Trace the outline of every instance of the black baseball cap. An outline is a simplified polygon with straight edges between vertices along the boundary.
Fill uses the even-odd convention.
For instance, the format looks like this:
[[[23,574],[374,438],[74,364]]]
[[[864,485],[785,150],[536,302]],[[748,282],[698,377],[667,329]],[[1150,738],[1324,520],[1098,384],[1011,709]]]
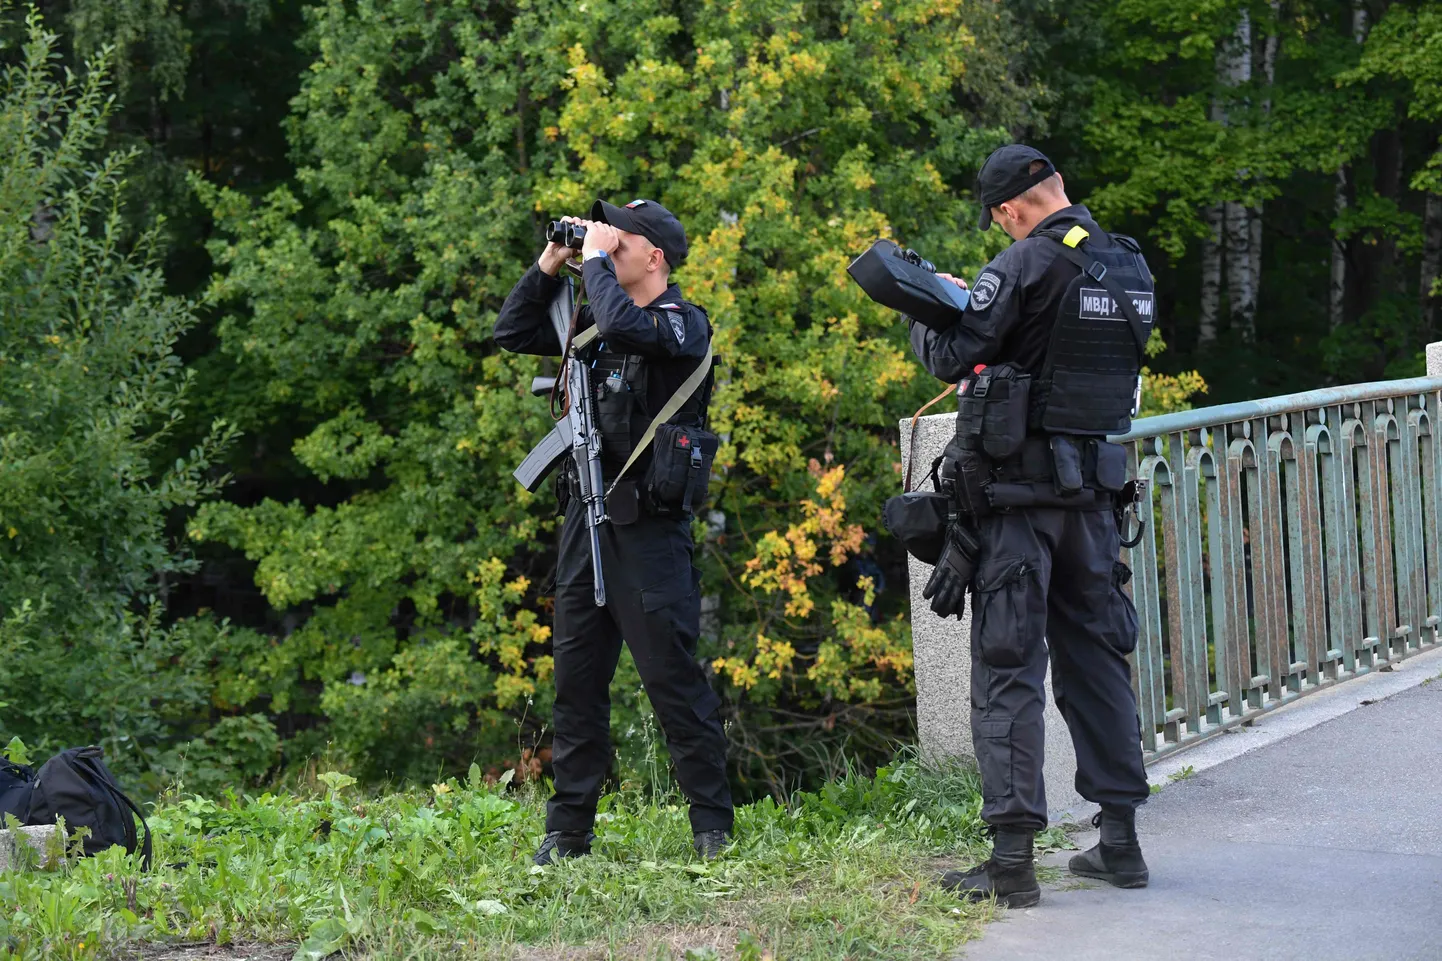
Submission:
[[[662,251],[669,266],[675,270],[684,260],[689,250],[684,228],[674,214],[656,202],[642,199],[636,199],[620,207],[598,199],[592,207],[590,219],[613,226],[620,230],[641,235]]]
[[[975,195],[982,208],[978,226],[981,231],[987,231],[992,223],[991,209],[1018,196],[1057,172],[1051,161],[1038,150],[1023,144],[1010,144],[997,149],[984,162],[976,177]],[[1045,165],[1034,173],[1029,172],[1031,163],[1039,160]]]

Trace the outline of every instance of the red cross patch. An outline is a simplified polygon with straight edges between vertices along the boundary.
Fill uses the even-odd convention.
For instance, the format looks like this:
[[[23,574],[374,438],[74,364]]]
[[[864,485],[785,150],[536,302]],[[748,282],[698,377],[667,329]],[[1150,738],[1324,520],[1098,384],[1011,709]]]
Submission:
[[[689,437],[683,434],[678,437],[677,446],[684,448],[689,447],[690,441]]]

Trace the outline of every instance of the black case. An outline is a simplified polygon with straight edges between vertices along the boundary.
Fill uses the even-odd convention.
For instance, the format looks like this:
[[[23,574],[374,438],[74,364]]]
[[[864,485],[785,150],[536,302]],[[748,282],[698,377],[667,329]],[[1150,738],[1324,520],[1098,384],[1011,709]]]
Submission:
[[[946,330],[959,321],[969,300],[970,293],[905,259],[899,247],[890,240],[880,239],[848,266],[847,272],[873,301],[901,312],[933,330]]]

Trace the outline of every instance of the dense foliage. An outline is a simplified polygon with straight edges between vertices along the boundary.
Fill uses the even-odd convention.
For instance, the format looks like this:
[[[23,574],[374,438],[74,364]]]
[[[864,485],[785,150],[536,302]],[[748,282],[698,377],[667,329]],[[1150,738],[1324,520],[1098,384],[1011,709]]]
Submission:
[[[712,314],[722,366],[714,416],[726,439],[711,510],[695,525],[706,577],[703,652],[725,694],[738,786],[749,792],[816,783],[850,757],[877,764],[911,734],[914,705],[902,554],[876,523],[881,501],[900,485],[895,423],[940,389],[911,358],[897,318],[863,299],[842,268],[874,236],[896,236],[956,273],[974,272],[1006,239],[973,231],[972,172],[991,147],[1016,137],[1040,143],[1066,173],[1071,195],[1149,245],[1163,306],[1145,412],[1183,407],[1207,385],[1216,401],[1415,372],[1436,325],[1442,258],[1442,5],[1435,3],[966,0],[563,3],[441,0],[67,0],[46,5],[47,20],[4,24],[0,382],[2,411],[0,728],[47,747],[99,739],[128,777],[206,785],[264,781],[326,753],[364,779],[441,777],[470,767],[540,775],[547,761],[549,594],[555,524],[548,497],[522,493],[509,473],[548,421],[522,385],[550,363],[498,352],[489,335],[496,308],[540,246],[539,224],[602,197],[659,199],[684,219],[694,251],[677,282]],[[651,718],[627,660],[613,694],[622,772],[656,762]]]
[[[196,570],[196,562],[166,536],[167,515],[214,494],[225,480],[211,470],[234,430],[219,421],[179,458],[163,456],[176,437],[195,378],[175,354],[175,343],[197,320],[189,302],[165,293],[152,229],[133,236],[119,209],[128,152],[96,157],[109,112],[102,67],[82,78],[57,75],[53,39],[33,17],[24,44],[10,49],[0,82],[0,144],[0,377],[0,707],[8,733],[45,734],[51,742],[103,741],[127,755],[123,767],[164,768],[167,748],[208,713],[209,694],[193,665],[223,638],[223,629],[209,621],[166,623],[163,600],[168,585]]]

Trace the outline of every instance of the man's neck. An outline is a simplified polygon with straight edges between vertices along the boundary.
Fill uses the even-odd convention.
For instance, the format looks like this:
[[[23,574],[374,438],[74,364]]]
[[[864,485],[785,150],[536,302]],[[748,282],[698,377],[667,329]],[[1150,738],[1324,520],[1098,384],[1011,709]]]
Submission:
[[[649,305],[663,294],[669,286],[669,277],[657,273],[651,273],[629,286],[623,286],[624,290],[637,306],[643,307]]]
[[[1029,228],[1028,235],[1049,218],[1055,214],[1073,205],[1063,194],[1060,198],[1050,201],[1038,210],[1038,216]]]

